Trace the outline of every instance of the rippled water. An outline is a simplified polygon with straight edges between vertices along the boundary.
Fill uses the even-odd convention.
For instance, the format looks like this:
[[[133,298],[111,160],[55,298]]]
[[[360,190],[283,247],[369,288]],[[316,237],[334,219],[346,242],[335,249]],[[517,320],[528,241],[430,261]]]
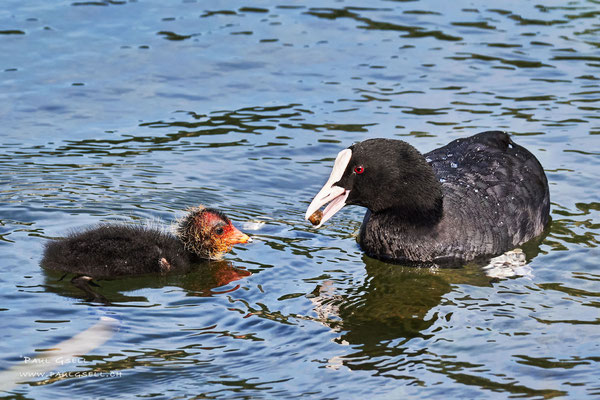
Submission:
[[[10,387],[4,396],[21,399],[92,398],[432,398],[600,398],[600,271],[598,267],[600,132],[600,3],[596,1],[548,2],[505,1],[494,4],[464,1],[283,2],[149,1],[10,1],[0,5],[0,220],[1,382]],[[433,271],[390,265],[364,257],[354,240],[365,210],[349,206],[318,232],[302,219],[305,208],[326,179],[336,153],[355,141],[371,137],[403,138],[425,152],[457,138],[490,129],[504,129],[536,154],[545,168],[550,182],[553,223],[543,243],[526,248],[531,274],[511,279],[490,279],[479,266]],[[222,261],[185,276],[135,278],[102,282],[102,293],[115,303],[110,308],[89,303],[66,281],[39,268],[44,241],[85,225],[111,220],[168,225],[185,207],[198,204],[219,207],[256,239],[253,244],[237,248]],[[93,326],[105,315],[118,320],[117,332],[74,363],[55,366],[47,375],[20,379],[23,383],[12,386],[7,372]],[[92,370],[106,376],[81,377]]]

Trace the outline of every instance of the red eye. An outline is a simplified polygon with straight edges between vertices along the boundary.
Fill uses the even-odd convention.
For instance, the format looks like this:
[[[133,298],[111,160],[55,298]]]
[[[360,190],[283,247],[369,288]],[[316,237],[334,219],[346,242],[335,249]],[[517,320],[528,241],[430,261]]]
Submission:
[[[357,166],[354,168],[354,172],[357,174],[362,174],[364,172],[364,168],[361,166]]]

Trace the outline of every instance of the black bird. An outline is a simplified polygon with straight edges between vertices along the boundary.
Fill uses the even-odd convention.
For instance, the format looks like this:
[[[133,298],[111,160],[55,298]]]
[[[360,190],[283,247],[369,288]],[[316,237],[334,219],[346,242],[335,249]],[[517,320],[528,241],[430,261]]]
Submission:
[[[488,131],[457,140],[423,155],[411,145],[401,140],[376,138],[357,143],[338,153],[330,178],[308,207],[306,214],[307,219],[322,206],[328,203],[318,227],[345,205],[359,205],[367,208],[359,236],[360,247],[371,257],[398,263],[423,263],[441,265],[459,264],[480,257],[500,254],[542,234],[549,220],[549,188],[543,168],[532,153],[513,142],[506,132]]]
[[[91,290],[88,285],[92,279],[103,279],[152,273],[180,273],[188,271],[197,263],[203,260],[218,259],[234,245],[251,241],[250,237],[235,228],[227,216],[218,210],[204,207],[195,207],[188,210],[188,214],[178,222],[174,235],[157,229],[138,225],[106,224],[73,233],[62,239],[47,242],[41,265],[45,269],[77,274],[71,282],[98,300],[105,301],[102,296]]]

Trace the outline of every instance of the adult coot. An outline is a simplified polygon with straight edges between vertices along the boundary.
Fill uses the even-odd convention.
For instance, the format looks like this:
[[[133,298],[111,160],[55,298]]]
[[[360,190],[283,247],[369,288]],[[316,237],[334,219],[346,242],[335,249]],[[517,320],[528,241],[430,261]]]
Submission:
[[[92,291],[88,285],[92,279],[102,279],[151,273],[179,273],[187,271],[201,260],[218,259],[234,245],[251,241],[250,237],[235,228],[227,216],[218,210],[204,207],[189,208],[187,215],[179,221],[175,229],[175,234],[166,233],[158,229],[138,225],[106,224],[70,234],[65,238],[47,243],[41,265],[45,269],[78,274],[71,282],[98,300],[105,301],[102,296]]]
[[[345,205],[359,205],[367,208],[359,236],[360,247],[370,256],[384,260],[402,263],[455,264],[471,260],[477,257],[500,254],[540,235],[549,221],[549,190],[546,176],[538,160],[526,149],[513,142],[506,132],[488,131],[457,140],[423,155],[405,141],[379,138],[356,143],[338,154],[329,179],[310,204],[306,213],[307,220],[324,205],[328,203],[318,224],[318,228]]]

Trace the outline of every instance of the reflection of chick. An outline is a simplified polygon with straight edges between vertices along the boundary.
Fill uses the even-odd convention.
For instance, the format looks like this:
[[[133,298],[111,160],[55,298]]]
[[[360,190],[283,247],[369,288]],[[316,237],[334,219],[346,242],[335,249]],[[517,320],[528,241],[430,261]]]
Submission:
[[[78,274],[73,283],[88,293],[95,295],[87,285],[92,278],[101,279],[152,273],[186,272],[198,261],[209,259],[219,259],[236,244],[251,242],[250,237],[238,230],[225,215],[217,210],[203,207],[190,208],[188,214],[178,222],[174,235],[163,232],[157,229],[133,225],[111,224],[104,225],[71,234],[65,238],[47,243],[41,266],[46,269]]]

